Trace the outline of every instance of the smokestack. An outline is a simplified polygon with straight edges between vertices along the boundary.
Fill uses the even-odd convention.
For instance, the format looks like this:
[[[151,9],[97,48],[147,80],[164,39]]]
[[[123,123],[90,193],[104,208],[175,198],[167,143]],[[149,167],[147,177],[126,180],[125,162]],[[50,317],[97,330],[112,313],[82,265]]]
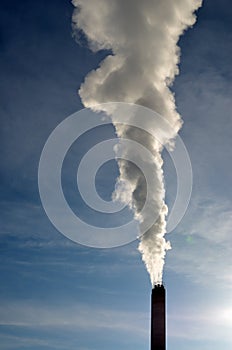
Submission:
[[[154,286],[152,290],[151,303],[151,350],[165,350],[166,348],[166,321],[165,312],[166,314],[165,307],[165,289],[163,285],[158,284]]]

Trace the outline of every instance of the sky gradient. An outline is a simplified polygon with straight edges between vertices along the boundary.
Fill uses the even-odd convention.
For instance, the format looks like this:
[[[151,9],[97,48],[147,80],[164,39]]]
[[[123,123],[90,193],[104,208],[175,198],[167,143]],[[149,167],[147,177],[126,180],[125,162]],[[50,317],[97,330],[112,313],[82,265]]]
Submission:
[[[115,249],[93,249],[73,243],[63,236],[52,226],[42,207],[39,196],[37,178],[39,158],[46,140],[54,128],[69,115],[82,108],[77,91],[87,73],[96,67],[105,55],[104,51],[93,53],[84,44],[78,45],[72,35],[71,21],[73,6],[69,1],[60,0],[20,1],[3,1],[0,8],[0,56],[1,78],[0,82],[1,150],[0,174],[1,178],[0,282],[0,341],[2,350],[48,350],[149,349],[150,311],[150,297],[151,287],[148,275],[137,249],[138,241]],[[180,72],[172,88],[175,94],[177,107],[184,121],[180,134],[189,152],[194,177],[192,198],[186,215],[175,231],[167,236],[173,247],[167,254],[163,280],[167,289],[167,342],[169,350],[202,350],[231,349],[232,306],[231,289],[232,285],[231,204],[231,150],[232,104],[231,100],[232,6],[229,0],[206,0],[198,13],[197,23],[180,40],[181,53]],[[63,174],[64,190],[72,207],[81,210],[83,217],[95,220],[79,200],[75,185],[75,171],[73,161],[77,162],[91,142],[97,142],[91,134],[80,143],[76,143],[71,153],[65,161]],[[118,171],[114,163],[98,172],[97,188],[103,197],[109,198]],[[166,153],[164,167],[168,203],[172,204],[177,185],[173,179],[175,171]],[[101,132],[99,138],[113,134],[113,129]]]

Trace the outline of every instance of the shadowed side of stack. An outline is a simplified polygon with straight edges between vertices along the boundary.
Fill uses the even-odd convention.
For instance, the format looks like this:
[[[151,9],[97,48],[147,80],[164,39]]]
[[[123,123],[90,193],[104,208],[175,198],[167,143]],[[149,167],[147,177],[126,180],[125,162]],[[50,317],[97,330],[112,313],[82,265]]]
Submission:
[[[166,314],[165,305],[165,293],[166,295],[165,289],[163,285],[154,285],[156,286],[152,289],[151,304],[151,350],[165,350],[166,348],[166,317],[165,312]]]

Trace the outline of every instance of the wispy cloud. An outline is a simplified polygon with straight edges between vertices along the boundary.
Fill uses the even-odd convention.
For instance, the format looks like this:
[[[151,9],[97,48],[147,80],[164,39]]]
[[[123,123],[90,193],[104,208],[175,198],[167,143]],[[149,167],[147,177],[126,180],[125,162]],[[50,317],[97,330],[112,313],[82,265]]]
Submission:
[[[99,308],[94,305],[81,304],[77,304],[61,306],[54,306],[42,304],[13,302],[9,303],[2,303],[0,310],[0,326],[9,326],[35,328],[44,328],[66,329],[80,331],[97,331],[111,330],[135,335],[139,337],[144,337],[148,336],[148,331],[149,315],[141,312],[129,312],[121,310],[103,308]]]
[[[214,307],[206,305],[207,306],[203,306],[197,305],[200,307],[198,309],[191,306],[187,308],[183,309],[179,308],[178,312],[170,314],[168,318],[168,332],[170,337],[180,338],[184,339],[193,340],[218,340],[222,339],[225,340],[230,341],[232,346],[231,334],[232,318],[232,308],[225,305]]]
[[[54,339],[42,339],[42,337],[30,336],[20,336],[4,334],[5,333],[0,332],[1,340],[1,345],[4,349],[5,350],[15,350],[19,348],[20,347],[18,346],[27,348],[44,347],[49,347],[49,349],[66,350],[67,348],[67,344],[66,344],[62,341]],[[68,347],[69,349],[70,350],[76,350],[76,345],[73,345],[69,343]],[[89,350],[86,348],[82,348],[82,347],[78,349],[81,350]]]
[[[173,249],[169,254],[169,259],[168,268],[178,273],[182,273],[189,277],[192,281],[209,285],[215,284],[215,282],[219,282],[228,287],[232,287],[232,281],[231,277],[232,273],[232,256],[231,235],[232,213],[229,201],[222,201],[206,198],[202,198],[195,201],[192,205],[187,216],[177,232],[169,237],[172,241]]]

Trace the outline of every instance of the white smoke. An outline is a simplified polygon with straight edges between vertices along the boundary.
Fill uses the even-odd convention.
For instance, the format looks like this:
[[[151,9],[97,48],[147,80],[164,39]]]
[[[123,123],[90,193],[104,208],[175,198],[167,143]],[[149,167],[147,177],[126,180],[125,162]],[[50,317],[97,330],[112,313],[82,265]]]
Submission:
[[[79,91],[84,106],[92,108],[96,104],[113,101],[132,103],[148,107],[163,116],[172,126],[172,132],[165,136],[164,143],[173,139],[181,127],[182,123],[180,116],[176,110],[174,97],[169,88],[178,72],[178,67],[180,51],[177,45],[180,36],[186,28],[193,25],[196,20],[194,13],[201,5],[203,0],[72,0],[73,4],[76,8],[73,15],[73,21],[74,29],[80,30],[85,34],[90,48],[94,51],[105,49],[112,51],[101,63],[99,68],[89,73]],[[153,215],[158,217],[154,225],[140,238],[139,249],[151,278],[152,285],[162,282],[162,274],[166,250],[170,248],[170,244],[165,239],[167,207],[164,202],[165,194],[161,156],[162,146],[150,135],[138,129],[117,125],[117,119],[112,114],[112,119],[119,137],[126,137],[141,143],[153,153],[155,160],[154,164],[149,164],[153,171],[155,182],[151,208],[146,215]],[[134,164],[124,161],[119,161],[120,174],[114,195],[116,199],[123,201],[127,198],[131,198],[131,205],[141,225],[146,221],[146,217],[141,217],[140,212],[146,197],[146,182],[144,177]],[[127,149],[124,154],[129,155],[133,153],[133,149]],[[151,131],[157,130],[158,126],[150,124]]]

